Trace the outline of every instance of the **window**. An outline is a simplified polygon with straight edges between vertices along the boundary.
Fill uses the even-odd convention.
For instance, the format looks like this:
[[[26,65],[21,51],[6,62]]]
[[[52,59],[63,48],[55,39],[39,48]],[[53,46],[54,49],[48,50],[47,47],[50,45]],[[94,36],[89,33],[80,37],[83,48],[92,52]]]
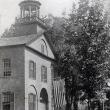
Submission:
[[[41,81],[43,82],[47,82],[47,67],[46,66],[42,66],[41,69]]]
[[[54,79],[54,65],[52,63],[50,67],[51,69],[51,78]]]
[[[29,110],[36,110],[36,95],[35,95],[31,93],[31,94],[28,95],[28,102]]]
[[[3,59],[3,66],[4,72],[4,76],[11,76],[11,60],[7,58],[5,59]]]
[[[41,48],[41,53],[45,54],[44,53],[44,45],[42,43]]]
[[[14,110],[14,93],[10,92],[5,92],[3,93],[2,102],[2,106],[3,110]]]
[[[33,79],[36,79],[36,63],[32,61],[30,61],[29,64],[29,77]]]

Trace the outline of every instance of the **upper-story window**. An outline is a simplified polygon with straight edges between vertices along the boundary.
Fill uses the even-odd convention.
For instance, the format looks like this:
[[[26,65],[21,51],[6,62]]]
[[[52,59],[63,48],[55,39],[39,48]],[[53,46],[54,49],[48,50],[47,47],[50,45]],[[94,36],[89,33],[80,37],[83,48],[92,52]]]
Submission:
[[[44,48],[45,48],[43,44],[41,46],[41,53],[43,53],[43,55],[45,51]]]
[[[36,79],[36,63],[33,61],[29,61],[29,78]]]
[[[41,69],[41,81],[43,82],[47,82],[47,67],[46,66],[42,66]]]
[[[2,95],[2,106],[3,110],[14,110],[14,93],[12,92],[3,92]]]
[[[11,59],[6,58],[4,59],[3,60],[3,68],[4,76],[11,76]]]
[[[35,95],[31,93],[31,94],[28,95],[28,102],[29,110],[36,110],[36,95]]]

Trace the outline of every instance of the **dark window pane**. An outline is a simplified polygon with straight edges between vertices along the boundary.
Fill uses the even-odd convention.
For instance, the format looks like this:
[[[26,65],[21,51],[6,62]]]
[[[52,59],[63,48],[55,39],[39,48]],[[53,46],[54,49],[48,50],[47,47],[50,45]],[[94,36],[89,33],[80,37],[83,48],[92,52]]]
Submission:
[[[11,60],[7,58],[5,59],[3,59],[3,66],[4,72],[4,76],[11,76]]]
[[[2,104],[3,110],[14,110],[14,93],[8,92],[4,92],[2,98]]]

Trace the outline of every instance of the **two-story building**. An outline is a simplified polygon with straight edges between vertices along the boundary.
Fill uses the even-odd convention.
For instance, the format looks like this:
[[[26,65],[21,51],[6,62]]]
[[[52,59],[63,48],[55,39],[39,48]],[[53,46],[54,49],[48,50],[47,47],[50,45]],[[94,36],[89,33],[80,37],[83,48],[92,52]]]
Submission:
[[[21,11],[20,18],[16,18],[16,23],[14,24],[15,30],[13,34],[14,36],[7,38],[0,38],[0,110],[51,110],[53,109],[52,102],[52,63],[54,62],[55,58],[54,56],[52,47],[49,42],[44,33],[45,29],[46,29],[45,26],[44,22],[40,19],[39,12],[40,6],[40,2],[33,0],[24,0],[26,1],[22,1],[19,5]]]
[[[52,75],[51,70],[51,65],[54,60],[54,56],[48,43],[44,35],[43,34],[39,35],[34,34],[36,35],[25,36],[10,38],[1,38],[0,41],[0,106],[1,110],[43,110],[47,108],[52,109],[51,106],[51,93],[51,87],[52,89],[51,83],[51,79]]]

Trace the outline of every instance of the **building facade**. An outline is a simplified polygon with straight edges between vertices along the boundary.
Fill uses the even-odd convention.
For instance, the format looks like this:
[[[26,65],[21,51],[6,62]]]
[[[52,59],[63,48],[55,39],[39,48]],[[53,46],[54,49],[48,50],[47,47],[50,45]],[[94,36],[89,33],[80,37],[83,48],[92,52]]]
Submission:
[[[34,36],[27,36],[11,38],[4,38],[0,39],[1,44],[0,47],[0,95],[0,106],[1,110],[45,110],[43,109],[48,110],[46,109],[52,110],[51,102],[52,92],[51,90],[52,86],[52,76],[51,67],[53,61],[54,63],[54,56],[43,34],[38,38],[36,40],[36,35],[32,35]]]
[[[53,64],[55,59],[53,50],[49,42],[44,33],[45,29],[46,29],[45,24],[40,18],[40,11],[39,13],[40,7],[40,2],[33,0],[26,0],[24,1],[23,1],[19,4],[21,12],[20,17],[15,19],[17,20],[16,21],[14,25],[13,24],[14,28],[13,36],[12,36],[8,38],[1,38],[0,41],[0,110],[53,110],[54,108],[53,103],[52,105],[53,99],[52,88],[52,75],[53,77],[52,68],[53,70],[52,65]]]

